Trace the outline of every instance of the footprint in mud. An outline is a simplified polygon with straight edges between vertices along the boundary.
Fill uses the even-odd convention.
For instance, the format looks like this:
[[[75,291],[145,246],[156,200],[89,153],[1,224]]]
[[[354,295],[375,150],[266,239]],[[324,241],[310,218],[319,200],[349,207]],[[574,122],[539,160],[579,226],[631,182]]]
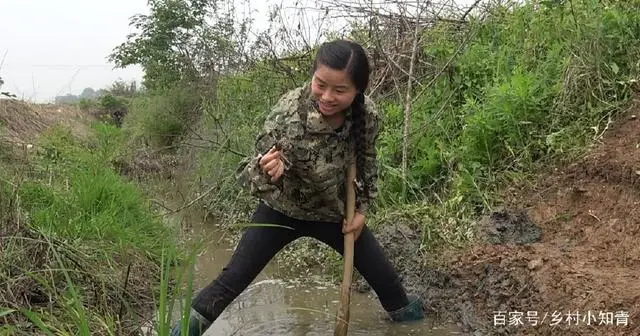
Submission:
[[[540,241],[542,232],[541,228],[530,219],[526,212],[522,210],[500,209],[482,218],[476,228],[476,236],[482,241],[494,244],[506,244],[510,243],[519,244],[528,244]]]

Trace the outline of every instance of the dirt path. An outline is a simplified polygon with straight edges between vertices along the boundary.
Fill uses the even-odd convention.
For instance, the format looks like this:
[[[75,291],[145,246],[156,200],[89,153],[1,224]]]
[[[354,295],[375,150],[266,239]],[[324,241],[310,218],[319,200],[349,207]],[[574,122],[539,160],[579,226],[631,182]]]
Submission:
[[[412,290],[421,292],[433,314],[458,322],[466,330],[475,335],[640,335],[640,119],[640,107],[635,109],[613,126],[601,144],[581,160],[541,179],[536,188],[513,195],[510,203],[481,223],[487,243],[477,245],[444,261],[446,268],[438,270],[423,267],[414,255],[417,247],[403,242],[419,241],[419,233],[402,226],[391,226],[379,236],[405,277]]]

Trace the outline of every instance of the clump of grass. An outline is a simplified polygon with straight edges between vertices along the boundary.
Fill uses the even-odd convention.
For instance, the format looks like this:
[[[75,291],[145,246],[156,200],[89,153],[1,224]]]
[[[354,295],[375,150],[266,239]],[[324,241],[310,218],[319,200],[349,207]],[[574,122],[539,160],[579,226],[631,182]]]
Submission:
[[[143,139],[146,143],[155,147],[170,147],[178,143],[180,139],[184,137],[202,115],[202,107],[203,99],[200,93],[187,86],[179,85],[173,88],[138,96],[132,99],[129,107],[129,111],[124,119],[124,128],[130,132],[132,140]]]
[[[120,131],[111,125],[95,124],[96,136],[88,143],[83,143],[72,137],[69,130],[59,127],[45,134],[36,144],[36,149],[21,168],[0,162],[3,178],[0,182],[0,302],[3,322],[20,330],[38,330],[47,334],[114,335],[128,334],[139,327],[142,319],[148,318],[158,304],[157,296],[162,286],[172,288],[174,283],[163,279],[167,268],[179,264],[187,268],[190,263],[182,264],[183,255],[178,248],[174,230],[151,212],[149,202],[133,183],[126,181],[113,170],[111,160],[118,147]],[[170,264],[164,258],[167,250],[175,251]]]
[[[142,314],[154,307],[152,298],[158,272],[156,257],[143,249],[130,248],[117,251],[108,240],[100,240],[86,236],[76,240],[65,233],[58,235],[54,228],[41,229],[27,222],[9,221],[9,216],[4,216],[1,242],[0,281],[4,286],[0,293],[0,307],[15,310],[13,314],[5,316],[5,322],[27,329],[32,327],[16,313],[22,311],[37,327],[36,318],[52,332],[74,334],[73,328],[90,329],[94,335],[106,334],[106,330],[132,329],[136,327],[135,314]]]

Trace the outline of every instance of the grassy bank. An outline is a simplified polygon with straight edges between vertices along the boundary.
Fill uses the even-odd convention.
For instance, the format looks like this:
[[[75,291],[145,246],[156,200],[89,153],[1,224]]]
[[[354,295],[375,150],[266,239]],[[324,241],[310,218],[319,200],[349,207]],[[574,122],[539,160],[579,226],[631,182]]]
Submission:
[[[404,87],[409,79],[401,73],[393,78],[382,78],[383,85],[373,96],[386,120],[378,142],[380,165],[380,197],[368,221],[372,227],[399,222],[422,229],[424,248],[433,252],[443,247],[461,247],[473,241],[476,219],[500,203],[505,190],[530,183],[536,175],[556,165],[573,159],[601,137],[630,99],[638,75],[640,52],[640,1],[611,1],[606,4],[596,1],[557,1],[538,4],[524,3],[487,6],[474,18],[462,23],[453,20],[442,20],[420,32],[415,89],[411,97],[412,103],[407,176],[404,180],[401,173],[404,117]],[[143,97],[130,110],[124,124],[139,130],[140,137],[166,145],[164,134],[170,134],[170,139],[179,138],[193,150],[196,164],[190,190],[199,195],[209,192],[198,202],[229,227],[247,220],[256,202],[238,188],[234,174],[242,157],[251,154],[256,135],[268,111],[281,94],[307,80],[313,50],[298,50],[278,59],[253,59],[242,68],[219,75],[207,90],[185,90],[182,84]],[[355,29],[350,35],[371,50],[395,34],[395,27],[383,26],[372,32]],[[311,253],[295,253],[302,268],[324,258],[314,243],[304,243]],[[405,46],[411,45],[411,35],[401,36]],[[192,117],[194,110],[202,116],[196,123]],[[374,69],[380,77],[385,68]]]
[[[384,129],[379,139],[378,148],[381,165],[380,196],[371,225],[393,221],[399,217],[424,228],[424,241],[427,246],[461,246],[471,240],[474,218],[501,202],[500,195],[505,188],[530,181],[533,175],[553,165],[573,158],[599,138],[629,100],[639,68],[640,44],[640,16],[637,2],[612,2],[607,5],[593,1],[499,7],[490,8],[482,20],[475,20],[463,25],[444,22],[422,32],[420,50],[422,78],[413,95],[407,181],[402,180],[400,172],[403,122],[403,104],[392,91],[379,91],[375,96],[385,117]],[[207,106],[206,133],[217,137],[217,146],[200,157],[200,173],[207,184],[216,186],[217,194],[209,199],[211,210],[226,214],[232,208],[247,212],[247,199],[239,195],[232,173],[241,157],[225,148],[248,154],[267,110],[282,92],[300,84],[307,67],[299,66],[294,76],[258,65],[241,74],[222,78],[219,83],[217,101]],[[403,183],[407,184],[408,193],[403,194]],[[366,45],[373,45],[371,40],[361,40]]]
[[[26,148],[3,143],[3,155],[0,159],[0,284],[0,329],[3,335],[17,335],[39,333],[50,335],[118,335],[128,334],[153,318],[156,307],[170,296],[169,281],[175,274],[172,265],[185,256],[175,238],[177,232],[153,212],[147,196],[141,192],[139,186],[118,174],[111,163],[123,139],[123,131],[109,124],[95,123],[85,141],[74,137],[68,128],[58,127],[49,130]]]

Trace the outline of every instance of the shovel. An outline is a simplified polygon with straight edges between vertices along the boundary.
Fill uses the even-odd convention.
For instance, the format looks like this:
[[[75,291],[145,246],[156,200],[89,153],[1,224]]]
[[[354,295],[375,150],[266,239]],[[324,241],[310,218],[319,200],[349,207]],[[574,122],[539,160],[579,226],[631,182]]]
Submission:
[[[351,288],[353,271],[354,249],[355,235],[353,231],[344,235],[344,267],[343,278],[341,286],[341,292],[336,321],[334,336],[347,336],[348,328],[350,314],[349,308],[350,304]],[[354,162],[348,167],[346,182],[346,204],[345,211],[347,224],[353,220],[355,212],[355,188],[356,166]]]

